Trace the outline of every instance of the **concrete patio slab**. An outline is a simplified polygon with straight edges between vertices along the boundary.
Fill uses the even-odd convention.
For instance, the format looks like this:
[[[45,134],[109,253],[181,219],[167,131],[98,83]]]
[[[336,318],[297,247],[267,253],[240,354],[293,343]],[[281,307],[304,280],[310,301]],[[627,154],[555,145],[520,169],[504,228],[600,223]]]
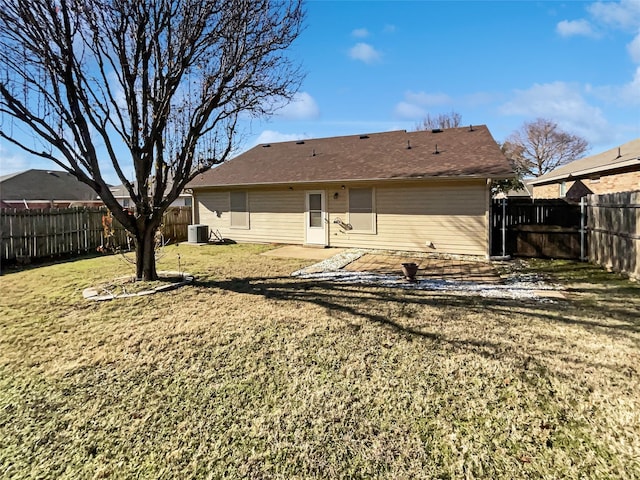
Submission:
[[[417,254],[370,253],[363,256],[346,266],[343,270],[353,272],[367,272],[388,275],[402,275],[401,264],[411,262],[418,264],[418,270],[416,276],[416,280],[442,280],[484,283],[500,283],[501,279],[495,268],[488,262],[456,258],[442,258]]]
[[[427,254],[421,253],[355,249],[329,249],[323,253],[343,251],[292,273],[294,277],[319,280],[383,286],[395,288],[404,288],[435,292],[447,291],[455,295],[477,295],[483,297],[522,299],[535,299],[539,301],[553,302],[564,297],[558,286],[549,284],[543,279],[529,275],[519,276],[517,272],[501,276],[494,264],[482,258]],[[415,263],[419,267],[415,279],[403,278],[402,263]],[[304,249],[289,248],[270,252],[273,255],[289,254],[298,256],[306,253]]]

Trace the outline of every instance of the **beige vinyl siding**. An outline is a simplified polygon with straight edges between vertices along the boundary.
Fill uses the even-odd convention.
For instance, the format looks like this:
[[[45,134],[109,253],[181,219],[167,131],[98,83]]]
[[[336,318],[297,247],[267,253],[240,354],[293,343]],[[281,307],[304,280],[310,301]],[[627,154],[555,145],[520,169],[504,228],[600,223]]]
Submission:
[[[330,244],[337,247],[363,247],[384,249],[433,252],[455,254],[488,255],[488,189],[484,180],[476,180],[467,182],[433,182],[423,185],[408,184],[388,187],[380,186],[375,188],[375,204],[377,235],[361,234],[338,228],[333,222],[337,218],[344,218],[344,214],[335,209],[330,216],[331,233]],[[432,243],[434,248],[426,247]]]
[[[303,191],[279,190],[254,190],[248,189],[249,213],[249,229],[230,228],[230,218],[229,191],[199,191],[196,197],[200,215],[196,222],[208,225],[210,229],[218,230],[222,236],[240,242],[303,244],[304,240],[304,210],[305,200]],[[218,216],[214,211],[221,212]]]
[[[341,227],[349,222],[349,185],[344,189],[339,185],[308,185],[290,191],[287,187],[255,189],[248,189],[250,229],[229,229],[229,191],[199,191],[196,196],[199,214],[196,222],[208,225],[210,229],[218,229],[224,237],[243,242],[303,244],[305,240],[305,190],[322,190],[326,191],[328,218],[328,246],[416,251],[455,254],[479,255],[484,256],[488,254],[488,218],[489,190],[484,179],[465,181],[448,181],[440,180],[407,182],[388,184],[361,184],[358,188],[373,188],[375,233],[355,232]],[[221,212],[219,216],[214,211]]]
[[[194,223],[208,225],[210,230],[221,230],[224,228],[228,229],[230,220],[229,216],[230,206],[229,192],[220,192],[222,191],[210,192],[198,191],[194,193],[194,203],[195,207],[194,218]]]

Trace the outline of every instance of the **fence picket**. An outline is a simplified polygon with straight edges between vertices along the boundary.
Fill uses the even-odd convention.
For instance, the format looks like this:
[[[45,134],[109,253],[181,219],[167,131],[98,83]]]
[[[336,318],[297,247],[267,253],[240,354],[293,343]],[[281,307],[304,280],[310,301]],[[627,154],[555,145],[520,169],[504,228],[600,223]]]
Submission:
[[[503,206],[503,200],[494,200],[492,206],[491,255],[553,256],[564,258],[580,258],[579,241],[580,207],[569,203],[561,199],[542,200],[520,199],[507,199]]]
[[[107,212],[106,208],[82,208],[34,210],[0,209],[0,262],[4,264],[15,261],[28,261],[64,255],[76,255],[96,250],[103,242],[102,216]],[[191,222],[191,207],[171,207],[164,213],[162,230],[165,240],[173,243],[188,240],[188,226]],[[115,244],[121,246],[128,245],[127,233],[123,226],[114,219],[113,223]]]
[[[611,270],[627,274],[634,278],[640,279],[640,191],[587,196],[589,213],[588,224],[590,242],[589,255],[589,261],[600,265]]]

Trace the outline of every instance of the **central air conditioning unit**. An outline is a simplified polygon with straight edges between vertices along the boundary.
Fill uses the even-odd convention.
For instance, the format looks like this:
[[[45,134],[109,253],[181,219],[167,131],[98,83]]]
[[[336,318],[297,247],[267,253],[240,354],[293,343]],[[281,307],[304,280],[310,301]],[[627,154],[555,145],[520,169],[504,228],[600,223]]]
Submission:
[[[188,225],[188,243],[207,243],[209,238],[208,231],[208,225],[198,224]]]

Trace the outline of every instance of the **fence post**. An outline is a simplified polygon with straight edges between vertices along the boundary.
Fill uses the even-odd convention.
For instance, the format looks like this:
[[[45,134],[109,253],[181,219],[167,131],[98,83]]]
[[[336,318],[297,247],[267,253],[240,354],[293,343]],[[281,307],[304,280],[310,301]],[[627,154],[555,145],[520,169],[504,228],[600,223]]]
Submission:
[[[502,256],[505,257],[506,255],[506,198],[503,198],[502,201]]]
[[[586,237],[585,239],[586,231],[586,212],[585,203],[586,197],[582,196],[580,202],[580,215],[581,219],[580,226],[580,260],[585,262],[586,258]]]

